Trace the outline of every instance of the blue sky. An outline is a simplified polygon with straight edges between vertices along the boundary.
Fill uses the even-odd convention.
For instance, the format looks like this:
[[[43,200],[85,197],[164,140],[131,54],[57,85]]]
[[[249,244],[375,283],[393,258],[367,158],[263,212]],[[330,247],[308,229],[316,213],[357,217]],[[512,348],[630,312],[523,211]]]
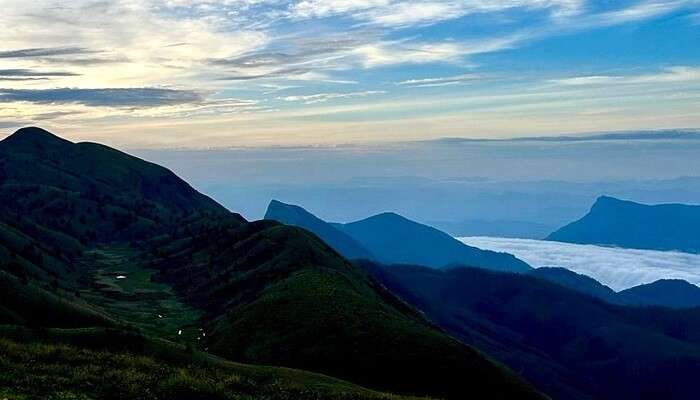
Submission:
[[[41,125],[76,140],[96,140],[131,148],[205,148],[270,145],[326,145],[404,141],[445,137],[494,138],[600,131],[700,127],[700,0],[464,0],[460,1],[344,0],[196,0],[36,1],[2,0],[0,56],[0,128],[6,132],[26,124]]]

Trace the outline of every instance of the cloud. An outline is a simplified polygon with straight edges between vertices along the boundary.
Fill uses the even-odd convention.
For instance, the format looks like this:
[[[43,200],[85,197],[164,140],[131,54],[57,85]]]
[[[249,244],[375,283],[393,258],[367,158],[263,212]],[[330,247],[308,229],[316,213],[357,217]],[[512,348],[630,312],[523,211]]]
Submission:
[[[683,279],[696,285],[700,285],[700,255],[684,253],[602,247],[590,245],[581,245],[524,239],[512,239],[485,237],[468,237],[459,239],[465,243],[480,248],[511,253],[527,262],[534,267],[563,267],[578,273],[585,274],[618,291],[642,284],[650,283],[660,279]]]
[[[50,48],[29,48],[12,50],[0,51],[0,58],[8,59],[11,58],[27,58],[50,57],[54,56],[77,55],[90,54],[96,52],[86,48],[80,47],[52,47]]]
[[[668,67],[658,72],[652,73],[632,75],[602,75],[580,76],[550,80],[548,82],[556,85],[571,86],[605,85],[624,84],[654,84],[671,83],[694,82],[700,82],[700,67],[680,66]]]
[[[446,77],[414,79],[406,80],[396,83],[397,85],[415,87],[438,87],[462,84],[472,82],[483,77],[478,74],[463,74],[461,75],[452,76]]]
[[[344,99],[356,97],[363,97],[387,93],[384,91],[364,91],[362,92],[338,93],[322,93],[310,95],[302,95],[279,97],[276,99],[288,102],[302,102],[306,104],[322,103],[334,99]]]
[[[344,16],[360,22],[366,24],[395,28],[402,28],[413,26],[429,25],[462,17],[473,14],[492,13],[498,13],[520,8],[527,9],[548,10],[553,18],[569,17],[579,14],[584,8],[584,0],[494,0],[490,1],[470,0],[455,1],[439,0],[413,1],[383,0],[305,0],[290,6],[291,17],[299,19],[324,18],[335,16]]]
[[[60,88],[56,89],[18,89],[0,88],[0,102],[6,103],[11,102],[25,102],[43,104],[59,104],[64,103],[98,107],[156,107],[160,106],[199,102],[203,101],[203,95],[195,91],[157,88],[115,88],[93,89]]]
[[[18,69],[0,69],[0,77],[49,77],[72,76],[76,76],[81,75],[76,73],[64,71],[44,71],[28,69],[20,68]]]

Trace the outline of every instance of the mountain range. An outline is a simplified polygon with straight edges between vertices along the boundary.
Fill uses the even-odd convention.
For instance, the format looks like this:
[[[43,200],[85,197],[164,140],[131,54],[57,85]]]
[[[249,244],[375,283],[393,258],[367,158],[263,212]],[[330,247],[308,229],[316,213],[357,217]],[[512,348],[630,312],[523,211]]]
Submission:
[[[273,200],[268,207],[265,218],[304,228],[315,233],[341,254],[349,259],[366,258],[389,264],[416,264],[438,268],[442,268],[457,264],[475,266],[501,271],[524,272],[532,270],[528,264],[509,254],[483,250],[466,245],[447,234],[432,227],[415,222],[394,213],[383,213],[358,221],[344,224],[324,222],[303,208]],[[363,249],[358,253],[358,248]]]
[[[685,308],[700,307],[700,288],[681,280],[660,281],[616,292],[592,278],[563,268],[523,268],[513,262],[514,257],[506,254],[486,251],[465,245],[458,246],[455,240],[431,227],[413,222],[393,213],[386,213],[348,224],[334,224],[323,221],[301,207],[272,200],[266,213],[266,219],[275,220],[311,231],[348,259],[365,259],[387,264],[409,264],[445,268],[463,265],[475,266],[493,270],[526,273],[573,289],[614,304],[656,306],[675,308]],[[503,264],[512,266],[504,269]]]
[[[648,205],[603,196],[598,198],[588,213],[582,218],[565,226],[549,235],[546,240],[574,243],[616,246],[629,248],[678,251],[696,253],[700,251],[700,206],[680,204],[668,204]]]
[[[636,306],[652,306],[682,309],[700,307],[700,288],[684,280],[676,279],[663,279],[629,288],[618,292],[590,277],[562,268],[545,267],[533,269],[528,274],[555,283],[613,304]]]
[[[201,399],[408,399],[415,398],[620,399],[694,399],[700,363],[700,314],[698,288],[683,281],[662,280],[616,293],[588,277],[559,268],[533,268],[509,254],[485,251],[462,244],[443,232],[389,212],[346,224],[327,223],[299,207],[272,201],[265,220],[249,222],[199,192],[165,168],[98,144],[69,142],[39,128],[23,128],[0,142],[0,325],[0,398]]]
[[[454,268],[443,270],[404,265],[386,266],[364,261],[359,264],[390,290],[421,311],[430,319],[455,337],[478,348],[522,374],[539,388],[556,399],[692,399],[697,397],[696,376],[700,368],[700,309],[675,310],[657,307],[652,308],[615,305],[563,286],[526,274],[506,273],[475,268]]]
[[[44,398],[60,393],[65,398],[155,398],[159,399],[226,398],[398,398],[413,395],[452,399],[468,396],[531,399],[545,398],[518,375],[446,334],[310,232],[271,221],[249,222],[200,193],[166,169],[99,144],[68,142],[38,128],[24,128],[0,142],[0,298],[0,397]],[[280,367],[300,368],[311,372],[284,369]],[[331,375],[344,381],[317,374]]]

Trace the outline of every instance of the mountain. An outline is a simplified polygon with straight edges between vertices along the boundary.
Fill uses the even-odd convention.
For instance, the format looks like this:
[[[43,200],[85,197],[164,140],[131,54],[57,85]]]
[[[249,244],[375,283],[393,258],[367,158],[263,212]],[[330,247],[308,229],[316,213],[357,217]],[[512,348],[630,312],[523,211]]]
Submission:
[[[700,288],[683,280],[675,280],[667,279],[665,280],[659,280],[652,283],[637,286],[619,292],[618,295],[624,303],[628,304],[648,306],[661,306],[677,308],[700,307]]]
[[[659,280],[649,284],[639,285],[622,291],[616,292],[592,278],[563,268],[555,268],[548,267],[532,269],[529,275],[552,282],[610,303],[623,305],[638,306],[652,306],[674,308],[678,309],[700,307],[700,288],[683,280]]]
[[[0,142],[0,181],[2,185],[0,201],[4,206],[0,211],[2,221],[37,239],[53,242],[57,247],[76,248],[80,245],[128,240],[138,241],[166,232],[187,218],[191,218],[198,214],[222,215],[230,219],[235,216],[209,198],[199,193],[167,169],[95,143],[72,143],[39,128],[22,128]]]
[[[587,294],[593,297],[613,303],[619,303],[620,301],[617,293],[609,287],[588,276],[574,272],[565,268],[547,267],[536,268],[529,272],[529,275],[555,283],[579,292]]]
[[[445,233],[429,226],[412,221],[394,213],[383,213],[363,220],[346,224],[336,224],[337,227],[352,237],[374,254],[377,261],[389,264],[414,264],[440,268],[456,264],[475,266],[489,269],[516,272],[525,272],[531,269],[529,265],[509,254],[478,249],[464,244]]]
[[[422,317],[337,254],[310,232],[265,219],[235,228],[220,227],[177,240],[157,249],[156,253],[168,255],[153,265],[159,270],[159,278],[167,282],[196,306],[205,311],[206,346],[214,353],[230,359],[259,364],[288,366],[325,373],[370,387],[394,392],[432,395],[444,398],[461,398],[465,391],[531,397],[536,395],[527,391],[510,373],[492,364],[478,352],[432,329]],[[465,376],[469,376],[469,390],[465,386]]]
[[[350,259],[371,259],[386,263],[402,263],[423,265],[440,268],[455,264],[463,264],[498,270],[523,272],[531,269],[529,265],[509,254],[483,250],[465,245],[447,234],[429,226],[415,222],[393,213],[384,213],[356,222],[345,224],[331,224],[323,221],[299,206],[289,205],[273,200],[269,205],[265,218],[279,221],[286,224],[303,227],[317,235],[342,255]]]
[[[393,398],[356,386],[361,384],[373,389],[454,399],[467,395],[533,399],[543,396],[512,372],[473,349],[448,336],[308,231],[270,221],[248,222],[197,191],[166,169],[98,144],[68,142],[38,128],[26,128],[0,142],[0,228],[0,322],[11,326],[0,330],[0,397],[47,398],[60,390],[68,398],[135,398],[149,396],[160,399],[256,397],[260,398]],[[309,373],[230,363],[220,358],[251,363],[302,368],[347,379],[353,384]],[[217,369],[224,362],[227,373]]]
[[[587,215],[577,221],[563,227],[548,236],[547,240],[573,243],[606,245],[640,249],[673,250],[696,253],[700,251],[700,206],[677,204],[646,205],[604,196],[599,197]]]
[[[288,225],[297,226],[308,230],[314,233],[320,238],[343,256],[349,259],[373,259],[372,254],[350,236],[298,206],[283,203],[276,200],[272,200],[267,209],[264,219],[275,220]]]
[[[693,399],[697,397],[697,375],[700,371],[700,309],[678,310],[655,308],[625,307],[604,302],[562,286],[523,274],[502,273],[474,268],[458,268],[443,270],[405,266],[384,266],[364,262],[363,267],[379,281],[406,301],[423,311],[425,315],[455,337],[478,348],[522,374],[547,394],[557,399],[617,399],[624,398],[647,399]]]

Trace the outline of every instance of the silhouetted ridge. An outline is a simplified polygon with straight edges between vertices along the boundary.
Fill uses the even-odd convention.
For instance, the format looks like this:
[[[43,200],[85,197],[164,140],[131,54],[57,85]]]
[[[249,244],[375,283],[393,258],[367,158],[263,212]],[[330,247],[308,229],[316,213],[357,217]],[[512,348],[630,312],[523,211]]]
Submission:
[[[276,200],[272,200],[269,205],[264,218],[281,222],[288,225],[297,226],[309,230],[320,237],[325,242],[342,255],[349,259],[357,259],[361,258],[370,259],[374,256],[354,239],[345,233],[328,223],[320,219],[298,206],[284,203]]]
[[[561,228],[548,236],[547,240],[585,244],[610,245],[631,248],[663,250],[675,250],[695,253],[700,251],[700,205],[669,204],[647,205],[618,199],[607,196],[600,196],[587,214],[582,218]]]
[[[686,281],[677,279],[663,279],[648,284],[636,286],[619,292],[618,294],[625,303],[634,305],[657,306],[662,306],[678,308],[700,307],[700,288]]]
[[[580,274],[564,268],[546,267],[533,269],[529,273],[530,275],[553,282],[566,287],[589,295],[609,302],[616,303],[620,302],[617,297],[617,293],[609,287],[586,275]]]
[[[37,232],[66,235],[84,244],[122,240],[140,240],[172,229],[187,218],[206,213],[244,221],[206,196],[198,192],[168,169],[100,144],[92,143],[74,143],[60,138],[40,128],[30,127],[21,129],[0,142],[0,201],[3,205],[0,214],[2,221],[35,237]]]
[[[438,268],[447,267],[456,264],[475,266],[491,269],[518,272],[524,272],[532,269],[529,265],[510,254],[490,251],[468,246],[449,235],[432,227],[413,221],[393,212],[387,212],[372,216],[362,220],[345,224],[327,223],[300,207],[273,201],[268,208],[266,218],[273,219],[286,224],[302,227],[313,232],[337,251],[348,258],[355,259],[364,258],[392,264],[402,263],[423,265]]]
[[[5,146],[12,146],[16,149],[31,150],[32,146],[38,149],[47,149],[51,148],[55,149],[66,148],[74,143],[59,137],[43,129],[36,127],[26,127],[18,130],[0,142],[0,147]]]
[[[458,264],[512,272],[525,272],[531,269],[528,264],[510,254],[484,250],[469,246],[461,242],[449,235],[433,227],[416,222],[394,213],[389,212],[376,215],[356,222],[335,225],[351,236],[375,255],[375,259],[381,262],[391,264],[415,264],[428,266],[436,268],[442,268]]]

